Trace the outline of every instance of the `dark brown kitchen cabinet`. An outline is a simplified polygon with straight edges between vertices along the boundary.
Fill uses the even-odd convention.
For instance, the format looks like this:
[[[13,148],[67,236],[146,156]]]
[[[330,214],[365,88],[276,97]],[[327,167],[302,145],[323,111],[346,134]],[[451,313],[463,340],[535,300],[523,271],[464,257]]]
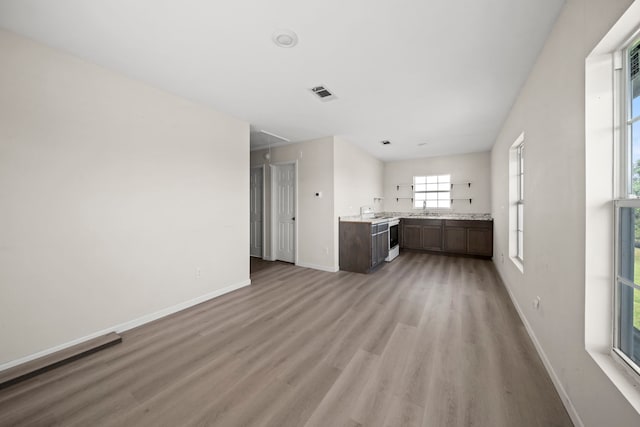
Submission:
[[[457,227],[444,227],[444,251],[451,253],[467,253],[467,231],[465,228]]]
[[[451,220],[429,219],[402,219],[401,248],[442,252],[450,254],[472,255],[476,256],[489,257],[493,256],[493,220]]]
[[[442,225],[422,225],[422,249],[438,251],[442,250]]]
[[[402,238],[401,247],[409,249],[416,249],[436,251],[442,250],[442,220],[420,219],[405,219],[402,225]]]
[[[384,261],[388,254],[388,224],[373,224],[365,222],[352,222],[340,221],[339,226],[339,266],[340,270],[362,273],[368,273],[378,268]]]
[[[372,247],[372,253],[370,265],[371,269],[375,268],[383,262],[388,255],[388,244],[389,246],[388,237],[388,223],[372,225],[371,231]]]
[[[453,253],[457,253],[490,257],[493,255],[493,221],[481,220],[444,220],[444,230],[445,236],[444,241],[445,251]]]
[[[422,249],[422,227],[419,225],[409,224],[405,224],[402,229],[402,242],[404,248],[415,249]]]
[[[469,254],[487,256],[493,256],[493,232],[492,228],[469,228],[467,234],[467,248]]]

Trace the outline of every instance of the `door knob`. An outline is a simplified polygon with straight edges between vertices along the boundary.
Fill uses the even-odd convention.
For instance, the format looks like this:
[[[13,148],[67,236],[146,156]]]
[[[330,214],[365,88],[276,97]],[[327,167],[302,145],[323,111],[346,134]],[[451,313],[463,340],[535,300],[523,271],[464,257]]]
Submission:
[[[292,217],[292,220],[295,221],[295,217]]]

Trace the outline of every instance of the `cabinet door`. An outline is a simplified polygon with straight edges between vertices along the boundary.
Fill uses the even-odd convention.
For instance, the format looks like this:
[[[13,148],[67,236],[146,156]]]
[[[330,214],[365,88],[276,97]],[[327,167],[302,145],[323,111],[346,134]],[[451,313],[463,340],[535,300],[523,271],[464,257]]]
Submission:
[[[410,249],[422,249],[422,227],[419,225],[407,224],[403,226],[403,247]]]
[[[371,238],[371,256],[370,265],[373,269],[378,263],[378,240],[376,235],[372,235]]]
[[[442,240],[442,226],[427,225],[429,226],[422,226],[422,249],[428,250],[432,250],[441,251],[443,243]]]
[[[446,252],[461,253],[467,253],[467,229],[463,228],[455,227],[444,227],[444,249]]]
[[[339,229],[340,238],[339,243],[339,261],[341,270],[362,273],[368,272],[371,267],[371,225],[364,223],[344,222],[340,220]]]
[[[385,232],[378,234],[378,259],[380,263],[384,262],[385,259],[388,255],[388,244],[389,244],[388,240],[389,236],[388,232]]]
[[[467,245],[469,254],[488,256],[493,256],[493,231],[490,229],[480,229],[468,229],[467,239],[468,237]]]

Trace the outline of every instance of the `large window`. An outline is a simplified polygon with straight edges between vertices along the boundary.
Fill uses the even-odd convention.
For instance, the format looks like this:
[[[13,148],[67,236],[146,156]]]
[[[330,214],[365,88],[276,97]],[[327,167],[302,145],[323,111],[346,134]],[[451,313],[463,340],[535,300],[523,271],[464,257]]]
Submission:
[[[616,237],[615,278],[615,312],[614,351],[631,367],[640,373],[640,197],[640,45],[640,39],[635,39],[623,52],[622,78],[620,78],[622,109],[620,116],[622,122],[620,144],[620,166],[618,173],[620,184],[618,191],[618,198],[615,202],[616,211],[615,232]]]
[[[429,209],[450,208],[451,204],[451,182],[450,175],[433,175],[429,176],[414,176],[413,191],[414,196],[413,201],[413,207],[417,209]]]

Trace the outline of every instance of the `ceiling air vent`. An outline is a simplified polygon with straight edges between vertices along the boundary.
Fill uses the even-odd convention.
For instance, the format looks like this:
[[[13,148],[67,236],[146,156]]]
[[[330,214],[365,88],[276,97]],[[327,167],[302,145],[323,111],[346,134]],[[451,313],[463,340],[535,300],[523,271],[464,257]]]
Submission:
[[[312,93],[314,93],[320,100],[324,102],[336,99],[336,96],[325,87],[323,86],[317,86],[310,89]]]

